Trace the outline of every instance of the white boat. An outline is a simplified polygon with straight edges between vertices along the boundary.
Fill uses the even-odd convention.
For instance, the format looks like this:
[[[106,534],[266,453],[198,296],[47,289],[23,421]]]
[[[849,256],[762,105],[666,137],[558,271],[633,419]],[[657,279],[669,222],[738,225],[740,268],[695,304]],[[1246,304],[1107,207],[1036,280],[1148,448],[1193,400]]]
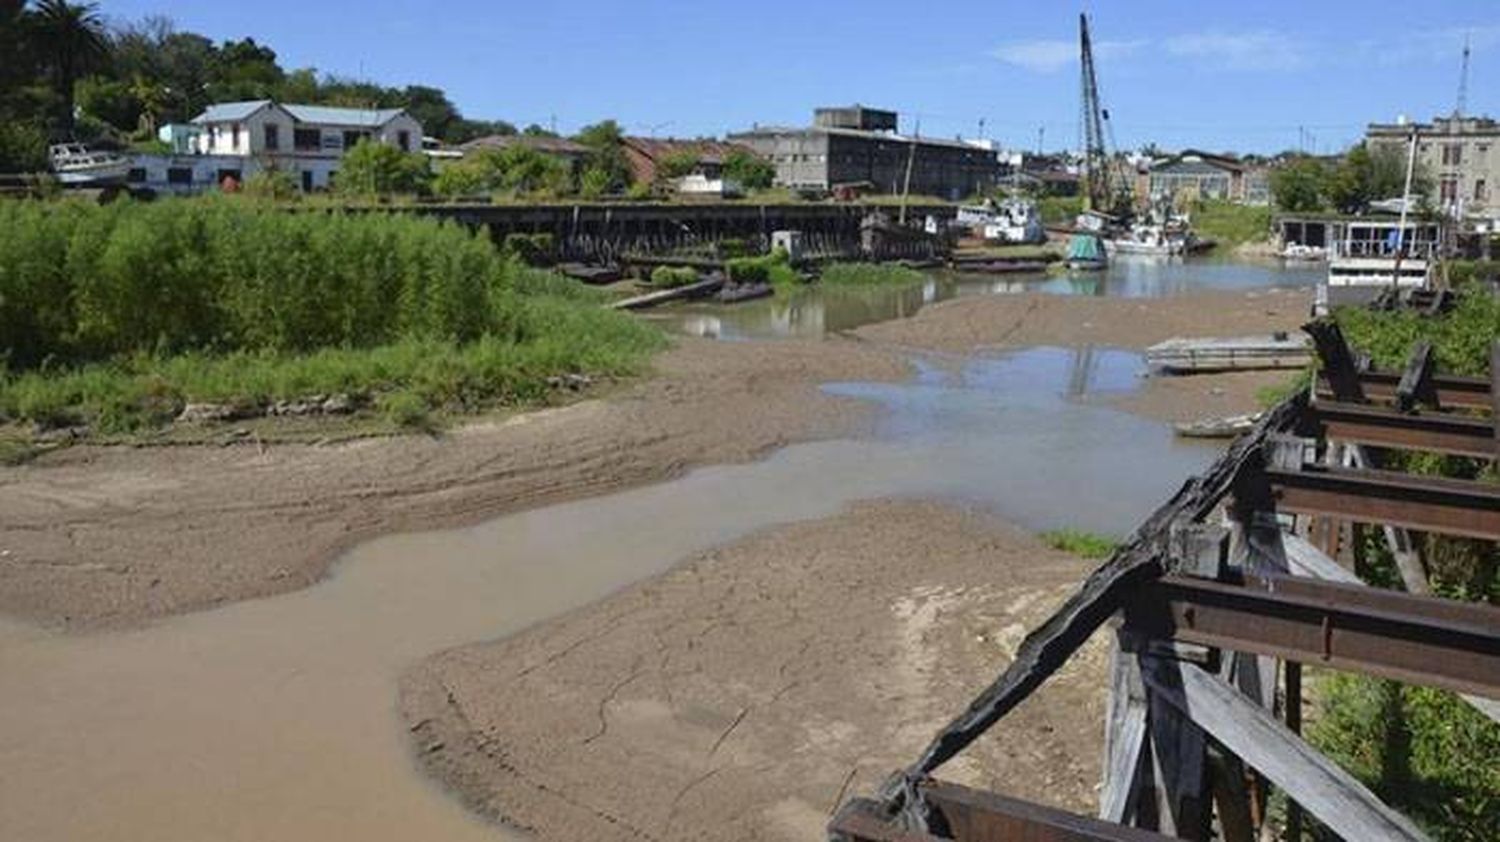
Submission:
[[[1344,226],[1342,238],[1334,242],[1328,258],[1328,275],[1316,290],[1314,313],[1322,314],[1342,305],[1364,306],[1389,289],[1398,292],[1433,287],[1432,275],[1441,249],[1441,226],[1436,222],[1402,221],[1395,219],[1368,218],[1349,222]]]
[[[1319,262],[1324,261],[1328,258],[1327,248],[1297,243],[1289,243],[1280,251],[1280,257],[1286,261],[1307,262]]]
[[[1192,235],[1185,229],[1153,224],[1139,224],[1116,236],[1105,241],[1106,247],[1112,254],[1137,254],[1163,256],[1178,256],[1188,252]]]
[[[94,150],[81,143],[64,143],[51,146],[48,151],[53,172],[64,186],[87,186],[123,183],[127,178],[132,165],[131,159],[118,153]]]

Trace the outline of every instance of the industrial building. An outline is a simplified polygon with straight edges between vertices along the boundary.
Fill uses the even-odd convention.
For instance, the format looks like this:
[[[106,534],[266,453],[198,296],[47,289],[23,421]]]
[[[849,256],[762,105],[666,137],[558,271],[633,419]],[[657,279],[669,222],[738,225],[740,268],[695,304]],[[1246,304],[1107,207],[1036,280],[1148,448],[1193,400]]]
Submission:
[[[748,147],[775,165],[777,185],[802,190],[827,191],[851,186],[878,193],[900,194],[906,190],[907,173],[910,169],[910,193],[957,200],[994,189],[1001,170],[995,151],[970,142],[897,135],[897,113],[858,106],[816,109],[812,126],[804,128],[758,127],[749,131],[730,135],[730,140]]]
[[[1500,173],[1500,124],[1491,118],[1454,116],[1436,118],[1430,123],[1409,123],[1403,119],[1391,124],[1369,124],[1365,138],[1372,149],[1383,148],[1398,151],[1404,158],[1413,131],[1417,138],[1417,159],[1423,170],[1431,174],[1436,191],[1435,203],[1454,216],[1495,218],[1500,215],[1500,205],[1494,198],[1496,180]]]

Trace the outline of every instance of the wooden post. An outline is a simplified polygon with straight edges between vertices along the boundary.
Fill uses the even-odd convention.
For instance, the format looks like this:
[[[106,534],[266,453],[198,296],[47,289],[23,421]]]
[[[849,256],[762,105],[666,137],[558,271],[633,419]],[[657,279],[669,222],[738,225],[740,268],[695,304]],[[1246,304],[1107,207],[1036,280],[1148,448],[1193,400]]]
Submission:
[[[1495,426],[1495,459],[1500,462],[1500,339],[1492,344],[1490,359],[1490,402],[1492,419]]]
[[[1347,344],[1337,323],[1329,319],[1320,319],[1306,324],[1303,329],[1312,339],[1323,366],[1324,373],[1332,389],[1336,400],[1343,402],[1364,403],[1365,397],[1359,378],[1359,366]]]
[[[1432,342],[1424,340],[1418,343],[1410,357],[1397,387],[1395,405],[1400,412],[1407,413],[1412,412],[1419,402],[1435,408],[1438,404],[1437,392],[1432,380],[1435,363]]]
[[[1131,823],[1140,791],[1150,786],[1150,764],[1146,762],[1147,705],[1144,687],[1135,658],[1117,630],[1111,654],[1111,680],[1106,727],[1103,777],[1098,815],[1101,819],[1123,824]]]

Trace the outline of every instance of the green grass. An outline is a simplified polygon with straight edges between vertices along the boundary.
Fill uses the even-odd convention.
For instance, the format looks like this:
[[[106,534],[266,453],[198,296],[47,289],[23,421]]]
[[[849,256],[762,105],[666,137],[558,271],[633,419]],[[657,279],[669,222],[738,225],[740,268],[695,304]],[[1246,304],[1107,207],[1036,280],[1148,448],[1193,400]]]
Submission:
[[[1050,547],[1087,559],[1103,559],[1109,557],[1118,546],[1118,542],[1111,538],[1082,530],[1068,529],[1061,529],[1041,533],[1042,540]]]
[[[1083,208],[1083,199],[1077,196],[1067,197],[1050,196],[1039,198],[1038,207],[1044,225],[1072,225]]]
[[[337,392],[357,395],[398,423],[413,427],[426,411],[465,411],[497,405],[522,405],[546,397],[548,376],[572,373],[612,376],[633,374],[665,340],[654,328],[600,306],[606,295],[565,278],[524,266],[465,228],[395,215],[289,212],[266,203],[213,198],[101,207],[70,202],[0,203],[0,368],[0,424],[87,425],[96,433],[129,433],[160,428],[188,403],[207,402],[252,406]]]
[[[921,283],[927,278],[922,272],[897,264],[847,263],[834,263],[823,268],[820,279],[821,283],[833,285],[884,285]]]
[[[1220,201],[1207,201],[1196,204],[1191,215],[1192,227],[1199,237],[1212,238],[1220,248],[1233,248],[1245,243],[1267,241],[1271,234],[1271,208],[1252,206]]]

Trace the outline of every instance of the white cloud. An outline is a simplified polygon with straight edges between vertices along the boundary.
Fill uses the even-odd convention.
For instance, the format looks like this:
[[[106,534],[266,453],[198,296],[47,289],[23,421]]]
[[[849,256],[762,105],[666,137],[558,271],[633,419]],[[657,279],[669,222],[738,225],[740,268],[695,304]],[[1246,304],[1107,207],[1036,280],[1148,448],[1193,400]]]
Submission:
[[[1170,37],[1163,42],[1168,55],[1195,60],[1207,65],[1236,70],[1285,70],[1301,68],[1308,63],[1305,47],[1299,40],[1282,33],[1266,30],[1234,33],[1216,32],[1187,33]]]
[[[1003,62],[1037,73],[1052,73],[1069,66],[1075,66],[1079,59],[1079,47],[1077,41],[1037,39],[1036,40],[1012,42],[1001,46],[992,51],[992,56]],[[1138,51],[1148,44],[1145,40],[1118,40],[1094,42],[1094,54],[1097,59],[1119,58]]]

